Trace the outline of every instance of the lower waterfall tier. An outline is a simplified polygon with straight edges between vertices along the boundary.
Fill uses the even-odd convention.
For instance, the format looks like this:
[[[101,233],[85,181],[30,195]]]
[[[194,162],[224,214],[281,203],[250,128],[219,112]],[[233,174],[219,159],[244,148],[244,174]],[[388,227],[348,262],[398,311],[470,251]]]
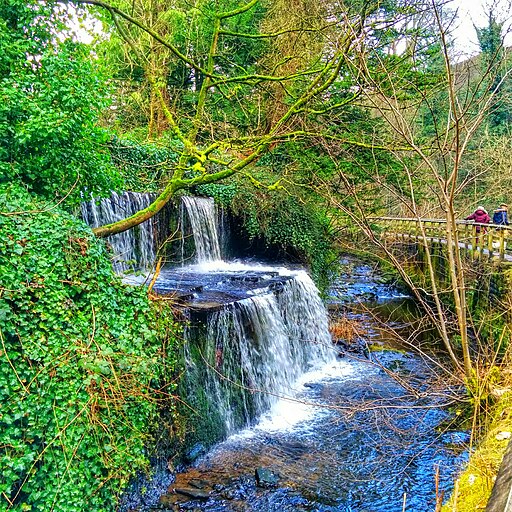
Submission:
[[[319,296],[317,288],[304,270],[217,261],[206,265],[162,270],[153,289],[158,293],[176,297],[190,321],[186,333],[184,360],[186,369],[183,381],[183,395],[192,409],[198,412],[194,427],[199,441],[213,442],[251,424],[274,404],[279,398],[296,396],[296,382],[303,373],[335,359],[328,327],[327,312]]]

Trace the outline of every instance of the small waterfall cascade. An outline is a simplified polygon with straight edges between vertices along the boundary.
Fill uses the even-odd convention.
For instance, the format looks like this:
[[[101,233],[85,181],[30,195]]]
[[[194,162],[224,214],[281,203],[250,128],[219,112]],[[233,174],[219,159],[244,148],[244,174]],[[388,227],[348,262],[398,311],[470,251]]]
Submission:
[[[201,377],[201,384],[210,404],[214,404],[225,435],[229,435],[250,424],[257,418],[269,410],[279,398],[287,397],[293,399],[296,393],[294,386],[305,371],[336,361],[328,328],[327,315],[314,284],[305,271],[298,271],[289,276],[278,293],[266,292],[239,301],[209,315],[206,324],[206,334],[201,356],[205,363],[205,373]]]
[[[221,260],[221,252],[219,240],[219,227],[217,209],[213,198],[207,197],[201,197],[183,196],[182,201],[190,220],[196,251],[196,259],[198,264]]]
[[[252,424],[281,398],[294,399],[299,380],[306,371],[336,362],[328,328],[327,313],[315,285],[304,270],[292,270],[282,267],[271,267],[255,263],[222,261],[221,242],[224,232],[213,198],[183,196],[181,206],[181,224],[183,232],[191,229],[195,246],[196,264],[162,268],[154,287],[155,292],[173,296],[189,314],[191,320],[184,354],[187,367],[184,398],[199,415],[197,421],[205,423],[205,431],[215,431],[216,441]],[[141,268],[151,268],[155,259],[157,224],[151,219],[128,231],[108,238],[115,254],[114,269],[119,272]],[[129,217],[152,202],[152,195],[126,192],[99,201],[82,202],[82,217],[92,228]]]
[[[137,269],[151,269],[155,259],[155,228],[154,219],[149,219],[132,229],[106,238],[111,246],[114,254],[113,263],[114,270],[119,273]],[[125,192],[121,194],[114,192],[110,197],[97,201],[93,199],[81,203],[81,211],[84,221],[93,228],[112,223],[126,218],[145,208],[151,204],[153,196],[147,193]]]

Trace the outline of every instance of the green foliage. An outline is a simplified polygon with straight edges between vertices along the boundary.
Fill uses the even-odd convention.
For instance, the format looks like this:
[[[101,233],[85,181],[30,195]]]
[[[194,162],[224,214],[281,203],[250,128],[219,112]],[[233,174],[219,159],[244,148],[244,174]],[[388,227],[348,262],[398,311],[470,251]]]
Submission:
[[[511,85],[509,77],[505,78],[510,68],[510,62],[506,62],[507,53],[504,49],[504,32],[503,23],[498,23],[491,7],[489,10],[487,27],[480,28],[476,28],[480,48],[482,52],[481,57],[481,64],[486,74],[490,71],[489,76],[484,80],[490,82],[488,86],[490,90],[494,95],[488,117],[488,128],[495,134],[509,134],[512,117],[510,113],[511,108],[510,99]]]
[[[493,61],[498,62],[498,58],[503,49],[503,39],[502,35],[503,27],[503,23],[498,23],[492,11],[488,13],[488,23],[487,27],[477,28],[476,29],[479,45],[487,64]]]
[[[14,180],[21,181],[37,194],[50,198],[69,196],[68,200],[80,201],[80,190],[86,189],[97,196],[121,185],[119,177],[111,165],[104,145],[109,136],[106,131],[97,126],[98,115],[106,106],[109,89],[88,47],[68,40],[61,42],[55,37],[55,30],[63,30],[63,13],[58,17],[58,9],[39,2],[31,4],[10,0],[0,5],[0,82],[0,183],[7,183]]]
[[[134,472],[147,466],[146,443],[158,411],[155,395],[175,363],[175,327],[170,314],[156,316],[143,289],[123,286],[114,274],[105,248],[84,224],[46,203],[34,203],[23,189],[12,187],[0,189],[0,377],[0,465],[3,471],[0,486],[0,510],[114,511],[117,496]]]
[[[120,139],[116,137],[110,141],[108,145],[113,163],[123,178],[126,188],[129,190],[146,192],[158,190],[165,176],[172,173],[171,170],[176,163],[177,157],[177,152],[182,148],[177,148],[178,143],[175,141],[170,141],[168,145],[163,146],[158,144],[138,142],[125,138]]]
[[[228,184],[212,184],[202,185],[198,187],[198,192],[203,195],[209,196],[214,198],[216,203],[226,208],[230,208],[232,206],[239,189],[236,183],[232,183]]]
[[[102,53],[120,80],[119,103],[122,107],[116,114],[122,131],[131,130],[151,124],[151,118],[161,107],[145,81],[150,76],[156,80],[158,87],[172,98],[173,110],[179,109],[183,114],[178,117],[183,130],[192,127],[189,123],[196,109],[198,93],[205,78],[202,72],[188,65],[163,46],[155,46],[151,36],[133,26],[128,25],[124,28],[129,32],[139,51],[147,56],[147,62],[142,62],[127,50],[128,42],[113,29],[108,40],[102,43]],[[240,8],[240,2],[232,0],[190,2],[182,0],[174,0],[170,2],[153,2],[142,0],[134,4],[125,0],[113,0],[112,4],[138,18],[146,25],[155,30],[179,51],[204,68],[213,34],[213,22],[218,12]],[[230,34],[221,34],[215,58],[217,72],[230,76],[243,75],[253,72],[266,44],[264,39],[238,36]],[[209,106],[212,110],[212,117],[221,122],[229,118],[238,127],[248,129],[250,125],[245,106],[251,97],[251,86],[236,84],[231,85],[226,84],[220,88],[222,95],[213,97]],[[256,34],[264,11],[262,7],[258,6],[223,22],[223,28],[226,32]],[[112,26],[109,13],[101,13],[104,24]]]

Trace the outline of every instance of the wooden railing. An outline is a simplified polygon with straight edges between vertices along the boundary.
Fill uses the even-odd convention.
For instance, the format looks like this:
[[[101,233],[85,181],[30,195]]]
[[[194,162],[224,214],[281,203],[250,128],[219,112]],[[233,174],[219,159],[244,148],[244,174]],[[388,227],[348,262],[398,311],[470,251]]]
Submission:
[[[472,221],[460,220],[456,221],[457,237],[460,247],[470,252],[475,259],[484,256],[490,258],[496,258],[502,261],[507,260],[512,262],[512,228],[508,226],[476,223]],[[382,227],[384,236],[390,236],[420,240],[426,239],[426,243],[433,242],[446,243],[447,236],[446,225],[446,220],[441,219],[386,217],[372,218],[373,222],[377,223]],[[508,246],[507,242],[510,242],[510,249]]]

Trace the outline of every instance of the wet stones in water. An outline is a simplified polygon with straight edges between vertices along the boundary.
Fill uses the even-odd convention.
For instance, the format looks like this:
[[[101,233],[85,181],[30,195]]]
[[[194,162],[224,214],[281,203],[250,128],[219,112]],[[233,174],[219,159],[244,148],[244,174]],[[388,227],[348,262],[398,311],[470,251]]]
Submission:
[[[188,487],[186,488],[174,488],[174,492],[188,497],[193,499],[206,500],[211,496],[209,491],[192,487]]]
[[[262,276],[254,275],[243,275],[239,276],[231,276],[230,279],[231,281],[250,282],[254,283],[259,282],[263,280]]]
[[[279,477],[269,469],[260,467],[255,470],[256,483],[257,483],[258,487],[268,488],[277,487]]]
[[[304,384],[304,387],[317,391],[321,391],[323,389],[324,385],[321,383],[312,382],[308,382]]]
[[[211,485],[210,484],[210,483],[204,480],[200,479],[193,479],[189,481],[189,485],[194,488],[203,490]]]
[[[190,483],[190,487],[169,487],[169,493],[161,496],[159,502],[159,506],[165,510],[182,510],[184,506],[186,509],[190,504],[190,508],[195,506],[191,502],[191,500],[196,501],[207,501],[210,497],[211,491],[204,489],[199,489],[193,486],[191,481]]]
[[[365,341],[361,339],[350,341],[343,340],[338,338],[335,342],[336,346],[342,349],[338,353],[338,357],[342,358],[349,354],[359,356],[364,356],[365,358],[369,358],[369,350],[367,345]]]
[[[404,361],[398,360],[391,360],[385,365],[387,369],[393,372],[397,372],[409,374],[411,372],[407,370],[406,371]]]
[[[252,479],[246,477],[242,477],[238,479],[232,479],[224,485],[220,485],[215,488],[219,493],[219,495],[222,499],[239,501],[243,501],[247,500],[249,495],[251,494],[251,490],[254,486]]]

